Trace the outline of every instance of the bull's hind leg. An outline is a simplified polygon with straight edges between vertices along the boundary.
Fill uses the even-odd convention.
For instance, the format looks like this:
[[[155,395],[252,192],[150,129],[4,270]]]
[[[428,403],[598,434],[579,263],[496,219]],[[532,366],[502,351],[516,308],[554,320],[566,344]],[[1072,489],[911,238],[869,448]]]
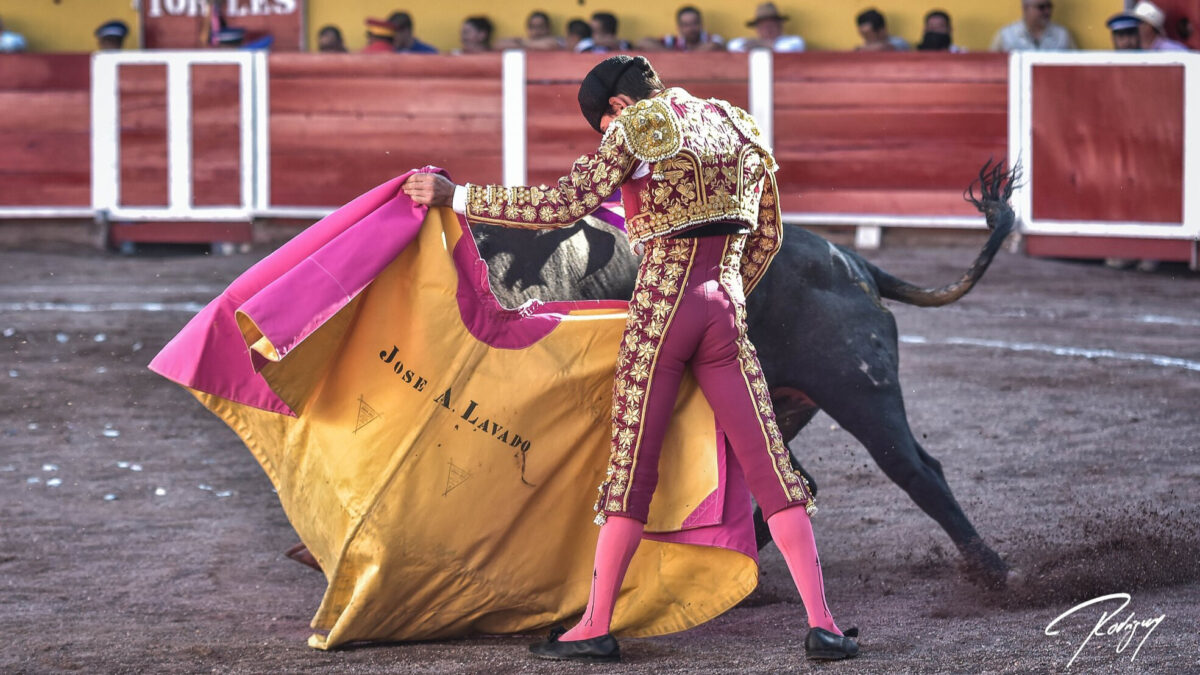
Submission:
[[[913,436],[906,417],[900,391],[896,386],[877,387],[868,400],[859,399],[849,409],[836,409],[826,405],[826,412],[863,444],[890,479],[903,489],[920,508],[943,527],[963,556],[970,577],[988,586],[1001,587],[1007,581],[1008,565],[982,539],[958,503],[944,477],[940,463],[925,451]]]

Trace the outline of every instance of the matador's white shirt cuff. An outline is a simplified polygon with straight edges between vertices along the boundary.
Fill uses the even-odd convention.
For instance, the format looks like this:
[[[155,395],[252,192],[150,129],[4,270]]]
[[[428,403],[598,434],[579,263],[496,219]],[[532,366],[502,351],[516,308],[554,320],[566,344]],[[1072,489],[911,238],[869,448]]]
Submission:
[[[456,185],[454,191],[452,202],[452,208],[456,213],[465,215],[468,196],[468,190],[466,186],[462,185]]]

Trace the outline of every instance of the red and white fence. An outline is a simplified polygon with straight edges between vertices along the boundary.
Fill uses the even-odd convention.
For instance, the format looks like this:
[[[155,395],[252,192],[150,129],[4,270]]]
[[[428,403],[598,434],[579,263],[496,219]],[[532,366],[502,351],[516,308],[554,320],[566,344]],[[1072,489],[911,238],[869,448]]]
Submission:
[[[183,232],[201,229],[200,223],[246,223],[256,218],[318,218],[372,186],[414,166],[438,163],[461,182],[551,182],[597,140],[579,117],[575,96],[579,76],[594,64],[596,56],[514,52],[474,56],[274,54],[212,50],[9,56],[0,74],[0,137],[11,151],[0,154],[0,218],[95,217],[122,223],[153,222]],[[776,148],[784,218],[794,223],[856,226],[860,245],[876,244],[883,227],[980,228],[984,222],[961,198],[962,190],[987,158],[1021,157],[1029,180],[1015,198],[1031,250],[1063,255],[1076,248],[1061,241],[1172,242],[1173,260],[1193,251],[1200,234],[1196,197],[1183,188],[1197,179],[1197,54],[889,54],[656,54],[653,61],[666,82],[743,106],[753,113]],[[83,167],[79,142],[85,133],[89,152]]]

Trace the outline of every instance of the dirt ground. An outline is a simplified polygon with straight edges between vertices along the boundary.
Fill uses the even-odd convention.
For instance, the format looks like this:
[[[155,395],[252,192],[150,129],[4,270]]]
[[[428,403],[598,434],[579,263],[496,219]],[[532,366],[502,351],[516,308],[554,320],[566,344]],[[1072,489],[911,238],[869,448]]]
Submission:
[[[307,648],[308,623],[324,590],[323,576],[282,556],[296,540],[265,476],[234,434],[181,389],[145,369],[150,359],[190,316],[266,250],[221,257],[175,251],[122,257],[75,245],[26,244],[0,251],[0,671],[5,672],[647,672],[1064,672],[1077,649],[1072,672],[1200,672],[1200,276],[1179,265],[1148,273],[1002,253],[977,289],[956,305],[936,310],[892,305],[902,333],[902,373],[910,421],[980,531],[1022,574],[1007,592],[984,593],[962,579],[949,538],[886,478],[856,441],[821,414],[792,445],[821,485],[821,511],[814,519],[831,606],[841,626],[860,626],[862,653],[856,661],[811,665],[803,658],[804,612],[774,545],[763,552],[761,588],[740,606],[702,627],[667,637],[622,641],[625,663],[617,669],[531,661],[525,636],[363,647],[327,653]],[[890,247],[867,256],[899,276],[930,286],[954,280],[977,252],[973,244],[931,248]],[[1061,620],[1059,635],[1045,635],[1048,623],[1083,601],[1117,592],[1132,598],[1088,606]],[[1152,628],[1127,620],[1163,619]]]

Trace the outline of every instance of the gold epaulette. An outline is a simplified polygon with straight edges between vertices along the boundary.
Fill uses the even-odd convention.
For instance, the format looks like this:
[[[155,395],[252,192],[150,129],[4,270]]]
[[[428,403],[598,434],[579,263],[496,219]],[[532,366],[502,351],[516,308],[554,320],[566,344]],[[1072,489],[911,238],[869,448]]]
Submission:
[[[715,104],[723,109],[735,127],[756,147],[763,151],[766,169],[773,172],[778,168],[771,149],[753,117],[741,108],[719,99],[709,99],[710,102]]]
[[[631,153],[641,160],[649,162],[655,162],[673,156],[679,152],[683,143],[680,121],[672,112],[667,102],[659,98],[643,99],[626,110],[611,123],[619,126]]]

